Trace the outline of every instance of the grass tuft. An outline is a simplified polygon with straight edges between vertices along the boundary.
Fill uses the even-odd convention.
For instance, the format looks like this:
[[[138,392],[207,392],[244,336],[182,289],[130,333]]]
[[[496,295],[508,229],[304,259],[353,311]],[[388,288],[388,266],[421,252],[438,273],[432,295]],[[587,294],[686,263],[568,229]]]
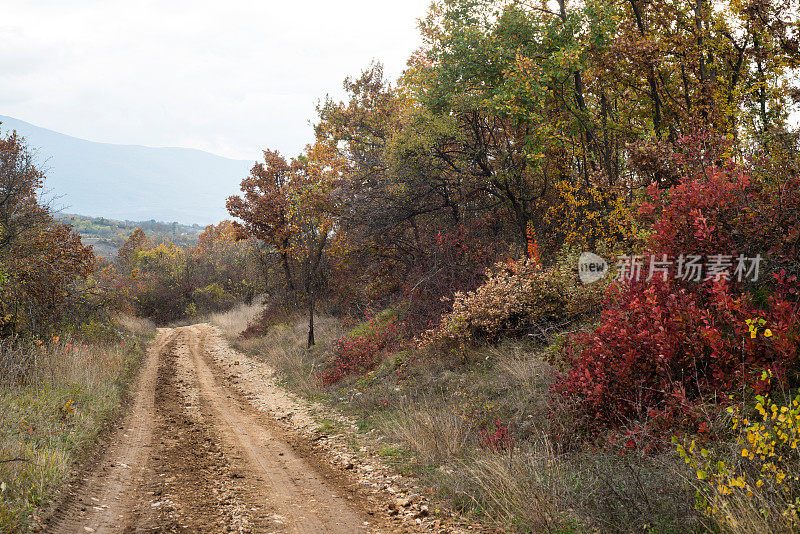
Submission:
[[[229,338],[236,338],[259,316],[263,309],[265,297],[261,295],[253,299],[250,304],[239,303],[229,310],[224,312],[210,314],[209,321],[220,329],[223,334]]]

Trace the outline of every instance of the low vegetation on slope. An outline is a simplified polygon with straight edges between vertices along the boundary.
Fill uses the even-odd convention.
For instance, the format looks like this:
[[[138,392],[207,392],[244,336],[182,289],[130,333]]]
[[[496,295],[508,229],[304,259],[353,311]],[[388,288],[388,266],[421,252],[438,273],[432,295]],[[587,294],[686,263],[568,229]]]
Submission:
[[[154,331],[152,324],[129,318],[120,319],[118,331],[107,332],[103,339],[89,339],[67,335],[45,339],[23,340],[7,339],[0,341],[0,505],[0,532],[20,532],[29,527],[37,528],[37,517],[46,514],[55,491],[64,486],[77,462],[85,456],[98,437],[120,412],[126,388],[130,383],[137,363],[143,352],[143,344]]]

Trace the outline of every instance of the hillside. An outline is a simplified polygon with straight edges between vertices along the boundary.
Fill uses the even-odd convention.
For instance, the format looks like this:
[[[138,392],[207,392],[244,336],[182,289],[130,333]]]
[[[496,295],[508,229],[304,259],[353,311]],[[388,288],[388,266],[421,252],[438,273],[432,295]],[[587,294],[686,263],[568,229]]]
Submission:
[[[145,221],[122,221],[98,217],[88,217],[81,215],[58,213],[56,218],[69,223],[80,233],[83,243],[92,246],[95,254],[113,261],[119,248],[137,228],[141,228],[153,242],[169,241],[181,246],[193,246],[203,229],[200,225],[185,225],[174,222],[168,223],[153,220]]]
[[[121,145],[92,142],[38,127],[20,120],[0,115],[0,128],[4,131],[16,130],[27,139],[27,144],[35,150],[40,165],[46,170],[47,180],[45,186],[46,194],[53,198],[53,207],[70,212],[121,220],[160,220],[203,225],[217,222],[226,217],[225,200],[227,196],[236,192],[240,180],[247,175],[252,162],[225,158],[199,150],[182,148],[156,148],[132,145]]]

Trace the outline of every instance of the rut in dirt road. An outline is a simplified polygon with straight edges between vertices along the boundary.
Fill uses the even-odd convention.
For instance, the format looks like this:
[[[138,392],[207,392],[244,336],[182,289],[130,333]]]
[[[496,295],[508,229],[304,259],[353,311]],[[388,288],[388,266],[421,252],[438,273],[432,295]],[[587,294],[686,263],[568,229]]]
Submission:
[[[109,437],[106,449],[74,486],[66,489],[62,504],[50,520],[47,531],[56,533],[117,532],[260,532],[328,533],[403,532],[397,525],[381,525],[351,486],[325,471],[326,459],[313,458],[309,448],[225,384],[224,375],[209,354],[209,336],[219,346],[219,337],[210,325],[197,325],[173,329],[160,329],[150,348],[140,374],[130,412]]]

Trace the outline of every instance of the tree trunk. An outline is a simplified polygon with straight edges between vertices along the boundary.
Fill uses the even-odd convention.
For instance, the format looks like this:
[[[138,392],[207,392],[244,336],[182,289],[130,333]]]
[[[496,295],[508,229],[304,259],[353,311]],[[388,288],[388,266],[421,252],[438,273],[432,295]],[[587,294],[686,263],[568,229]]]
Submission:
[[[309,319],[308,342],[308,347],[312,347],[315,343],[314,334],[314,299],[313,294],[309,293]]]
[[[288,256],[285,252],[281,252],[282,263],[284,270],[288,291],[293,292],[295,288],[291,274],[291,271],[288,260]]]

